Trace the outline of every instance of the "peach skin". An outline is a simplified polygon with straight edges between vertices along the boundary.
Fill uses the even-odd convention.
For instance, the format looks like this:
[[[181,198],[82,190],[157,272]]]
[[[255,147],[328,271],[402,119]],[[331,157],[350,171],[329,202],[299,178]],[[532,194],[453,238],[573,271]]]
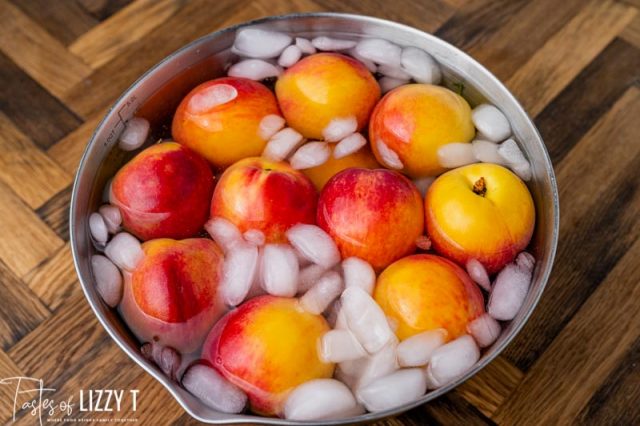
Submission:
[[[530,241],[535,223],[535,207],[530,193],[525,184],[511,171],[501,166],[488,163],[478,163],[452,170],[437,178],[427,192],[425,199],[425,212],[427,233],[431,239],[433,248],[439,253],[463,265],[471,258],[475,258],[484,265],[489,274],[497,272],[505,265],[513,260],[517,254],[526,248]]]
[[[332,153],[329,159],[324,163],[318,166],[301,171],[312,181],[316,188],[320,191],[329,179],[339,172],[346,169],[355,167],[369,169],[382,168],[367,145],[356,152],[341,158],[337,159],[333,157],[333,151],[336,144],[332,144],[330,148]]]
[[[283,406],[288,393],[299,384],[318,378],[328,378],[333,375],[334,364],[322,362],[318,356],[317,345],[320,337],[330,329],[324,317],[306,312],[300,308],[297,299],[266,295],[251,299],[229,313],[219,321],[209,335],[203,347],[202,358],[206,360],[227,379],[241,388],[247,393],[252,411],[259,414],[270,416],[282,415]]]
[[[310,180],[302,173],[293,169],[285,162],[274,162],[257,157],[242,160],[228,168],[221,176],[213,195],[210,212],[212,217],[222,217],[232,222],[243,232],[253,228],[263,232],[268,243],[283,243],[287,241],[284,234],[288,228],[299,223],[314,224],[317,199],[317,192]]]
[[[339,173],[329,180],[322,190],[318,203],[317,222],[335,241],[343,258],[355,256],[367,261],[378,271],[405,255],[412,253],[416,248],[416,239],[422,234],[424,223],[422,199],[415,185],[404,176],[394,171],[383,169],[370,170],[359,168],[350,168]]]
[[[394,319],[397,323],[396,335],[401,341],[417,333],[444,327],[448,331],[447,340],[452,340],[466,333],[466,325],[484,312],[484,301],[480,289],[461,268],[452,262],[440,256],[423,254],[405,257],[393,263],[380,274],[374,292],[374,298],[388,317]]]
[[[275,97],[271,91],[261,83],[242,78],[224,77],[203,83],[196,87],[182,100],[175,113],[172,125],[172,134],[175,140],[199,153],[213,165],[219,168],[224,168],[243,158],[260,155],[268,142],[260,135],[259,127],[261,120],[268,115],[280,115]]]
[[[209,239],[195,238],[178,241],[170,239],[157,239],[143,243],[144,258],[131,274],[125,273],[124,294],[119,309],[125,321],[142,342],[157,342],[165,346],[169,346],[184,353],[191,353],[199,348],[216,320],[226,311],[218,293],[218,287],[221,279],[223,255],[216,243]]]
[[[414,178],[438,175],[446,170],[439,163],[437,153],[439,147],[446,144],[456,142],[466,143],[471,141],[476,133],[471,118],[471,110],[466,100],[452,91],[444,87],[426,84],[409,84],[397,88],[386,94],[373,111],[369,127],[369,138],[377,159],[382,162],[382,158],[378,145],[380,141],[397,154],[404,167],[402,171]]]
[[[365,66],[355,59],[336,53],[318,53],[305,58],[286,70],[276,83],[276,94],[281,110],[289,125],[309,139],[323,139],[323,131],[332,119],[355,117],[357,121],[357,130],[364,128],[368,122],[370,114],[380,97],[379,85]]]
[[[116,173],[112,183],[110,199],[121,211],[124,228],[142,240],[157,238],[186,238],[195,236],[202,228],[208,217],[208,210],[214,187],[214,177],[209,165],[206,161],[194,152],[174,142],[163,142],[149,147],[142,151]]]

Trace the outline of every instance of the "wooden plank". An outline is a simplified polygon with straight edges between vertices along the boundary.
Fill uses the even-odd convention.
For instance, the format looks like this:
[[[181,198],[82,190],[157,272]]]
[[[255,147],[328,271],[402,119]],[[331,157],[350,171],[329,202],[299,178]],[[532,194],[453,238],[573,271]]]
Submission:
[[[106,19],[122,8],[131,3],[132,0],[75,0],[97,19],[101,21]]]
[[[0,421],[4,424],[9,422],[13,415],[13,403],[15,396],[15,388],[9,384],[5,385],[0,385]],[[24,375],[11,359],[4,351],[0,350],[0,380],[15,377],[21,377]]]
[[[595,0],[589,3],[565,26],[559,31],[539,50],[507,81],[507,85],[520,100],[529,114],[535,116],[592,60],[605,48],[609,43],[633,18],[637,12],[634,8],[610,1]]]
[[[418,424],[424,424],[435,423],[445,425],[494,425],[493,421],[485,416],[475,407],[469,403],[458,394],[451,392],[421,407],[433,420],[431,421],[425,421]]]
[[[622,32],[621,35],[622,38],[635,46],[635,47],[640,48],[640,13],[636,15],[636,16]]]
[[[38,215],[62,240],[67,241],[69,240],[69,209],[72,190],[72,186],[68,186],[57,194],[51,198],[35,211]]]
[[[0,182],[0,218],[0,258],[18,278],[23,276],[58,249],[64,242],[48,227],[41,221],[39,217],[14,194],[4,183]]]
[[[152,30],[166,22],[178,9],[181,2],[177,0],[139,0],[123,8],[104,22],[85,33],[69,46],[69,50],[93,68],[98,68],[125,50],[133,43],[141,39]]]
[[[599,287],[556,338],[553,343],[540,357],[511,396],[495,414],[495,418],[498,423],[518,424],[532,421],[538,424],[568,424],[585,407],[594,393],[607,377],[624,358],[625,354],[640,336],[640,283],[640,240],[637,240]],[[535,419],[531,414],[536,413]]]
[[[0,112],[0,146],[2,146],[2,156],[0,156],[0,179],[8,186],[27,204],[33,209],[38,208],[51,197],[71,183],[72,177],[38,148],[21,132],[17,129],[7,116]]]
[[[1,0],[0,5],[0,49],[28,74],[54,95],[60,98],[71,88],[81,81],[91,73],[91,68],[69,52],[63,45],[27,16],[22,11],[6,0]]]

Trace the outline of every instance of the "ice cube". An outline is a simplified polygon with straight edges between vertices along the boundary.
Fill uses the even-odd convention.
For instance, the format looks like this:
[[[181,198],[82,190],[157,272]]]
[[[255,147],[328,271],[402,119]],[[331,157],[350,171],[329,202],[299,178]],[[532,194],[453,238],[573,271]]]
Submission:
[[[444,344],[448,334],[447,329],[439,328],[416,334],[406,339],[400,343],[397,348],[397,356],[398,362],[401,367],[416,367],[426,365],[434,351],[436,349]]]
[[[366,356],[367,353],[352,333],[348,330],[331,330],[323,335],[320,342],[320,358],[323,362],[332,363],[337,363],[357,359]]]
[[[320,278],[326,271],[327,269],[320,265],[315,264],[311,264],[301,269],[299,277],[299,285],[298,290],[300,293],[304,293],[314,286]]]
[[[240,413],[246,405],[247,401],[247,396],[241,389],[226,380],[214,369],[202,364],[195,364],[187,370],[182,379],[182,384],[184,388],[199,399],[208,406],[218,411],[229,413]]]
[[[377,303],[373,300],[369,294],[359,287],[349,287],[343,293],[341,297],[342,307],[345,313],[348,326],[361,344],[370,353],[374,353],[379,350],[392,339],[393,333],[388,324],[386,317],[384,313]]]
[[[403,79],[399,79],[385,76],[379,79],[378,82],[380,86],[381,90],[383,94],[388,92],[402,85],[409,83],[409,80]]]
[[[427,236],[425,235],[421,235],[416,238],[415,244],[419,249],[427,251],[431,249],[432,245],[431,239]]]
[[[323,164],[328,160],[331,154],[331,150],[326,142],[315,141],[306,143],[297,150],[290,159],[290,163],[293,168],[297,170],[311,168]]]
[[[473,258],[467,261],[466,266],[466,270],[470,277],[474,281],[482,288],[487,291],[490,291],[491,287],[490,279],[486,270],[484,266],[477,259]]]
[[[284,49],[284,50],[280,56],[278,62],[280,66],[287,68],[292,66],[299,61],[302,55],[302,52],[298,46],[294,45],[291,45]]]
[[[525,270],[533,271],[535,264],[535,259],[533,255],[525,251],[519,253],[514,262],[521,268]]]
[[[501,327],[499,323],[487,313],[485,313],[474,320],[467,325],[467,331],[476,341],[479,347],[484,348],[490,346],[497,339],[501,332]]]
[[[189,99],[188,107],[189,113],[198,114],[210,111],[217,106],[225,104],[235,99],[239,95],[235,87],[228,84],[215,84],[198,91]]]
[[[358,123],[356,117],[352,116],[349,117],[333,118],[322,131],[325,142],[337,142],[352,134],[357,131]]]
[[[294,40],[297,47],[305,54],[315,54],[317,49],[313,46],[312,42],[305,38],[298,37]]]
[[[511,168],[514,173],[519,176],[522,180],[527,181],[529,181],[532,177],[532,172],[531,167],[528,161],[526,162],[514,165]]]
[[[400,67],[401,63],[401,55],[402,49],[398,46],[384,39],[371,38],[359,41],[355,48],[357,54],[378,64],[383,64],[395,67]]]
[[[164,346],[154,341],[143,344],[140,349],[141,352],[144,357],[157,365],[171,380],[177,380],[178,371],[182,362],[181,355],[173,348]]]
[[[404,166],[396,152],[391,149],[379,138],[376,142],[376,146],[379,154],[381,158],[383,165],[392,169],[401,170]]]
[[[324,315],[328,323],[331,328],[336,328],[336,323],[337,325],[339,314],[340,316],[341,304],[340,299],[336,299],[331,303],[325,311]]]
[[[499,109],[492,105],[486,104],[481,104],[472,110],[472,120],[475,126],[487,140],[494,142],[500,142],[511,136],[511,128],[508,120],[504,114]]]
[[[340,261],[340,254],[336,245],[331,237],[323,230],[318,226],[307,224],[299,224],[290,228],[286,233],[287,238],[298,252],[304,257],[313,263],[320,265],[327,269],[331,268]]]
[[[280,55],[283,50],[292,43],[292,38],[288,35],[283,33],[253,28],[246,28],[237,32],[233,47],[233,51],[243,56],[254,58],[274,58]]]
[[[383,64],[379,66],[377,71],[385,76],[396,79],[408,81],[411,77],[406,71],[399,67],[395,67]]]
[[[353,133],[340,141],[336,145],[333,151],[333,156],[337,159],[345,157],[354,153],[358,151],[367,144],[367,141],[363,135],[359,133]]]
[[[418,48],[409,46],[402,49],[401,60],[401,64],[404,70],[418,83],[435,84],[439,84],[442,76],[440,68],[438,64],[433,57],[424,51]]]
[[[356,393],[358,401],[362,403],[368,411],[375,412],[390,409],[415,401],[425,394],[427,387],[426,379],[423,370],[418,368],[411,368],[407,369],[401,369],[390,374],[376,379],[367,385],[358,389]]]
[[[431,356],[427,370],[427,374],[430,387],[435,388],[440,387],[452,381],[465,374],[469,369],[473,367],[478,360],[480,356],[479,348],[473,338],[468,335],[464,335],[434,350]]]
[[[487,307],[488,312],[494,319],[505,321],[512,320],[516,315],[524,302],[531,282],[533,265],[529,253],[525,255],[519,255],[515,263],[507,264],[498,274],[492,287]]]
[[[472,142],[472,146],[473,154],[477,160],[486,163],[490,163],[502,165],[507,165],[507,163],[503,157],[498,154],[498,149],[499,145],[493,142],[482,140],[477,139]]]
[[[303,136],[292,128],[287,127],[279,131],[271,137],[264,150],[261,156],[273,161],[281,161],[288,157],[304,140]]]
[[[277,114],[269,114],[263,117],[259,125],[258,132],[260,137],[265,140],[269,140],[280,131],[285,125],[285,119]]]
[[[356,41],[340,39],[336,39],[329,37],[324,36],[320,36],[315,38],[311,41],[313,46],[318,50],[327,51],[334,51],[347,50],[355,47],[357,43]]]
[[[509,166],[513,166],[525,163],[528,163],[527,160],[515,141],[512,139],[508,139],[500,144],[497,149],[498,153],[504,160]]]
[[[369,60],[358,54],[355,48],[348,50],[349,54],[354,58],[360,62],[372,73],[376,73],[377,71],[377,66],[373,61]]]
[[[115,235],[111,241],[107,245],[105,249],[106,256],[121,269],[128,271],[133,271],[144,256],[140,243],[135,237],[130,234],[125,232],[122,232]]]
[[[257,229],[250,229],[246,231],[245,231],[243,235],[244,239],[248,242],[256,246],[260,246],[264,244],[265,242],[265,236],[263,232]]]
[[[316,284],[311,287],[300,299],[300,304],[303,309],[314,314],[320,314],[325,311],[332,301],[339,297],[343,289],[343,284],[342,279],[339,274],[333,271],[330,271],[323,275]]]
[[[103,218],[109,233],[114,234],[118,232],[120,228],[122,222],[122,218],[121,213],[118,207],[110,204],[107,204],[100,207],[98,211]]]
[[[351,392],[344,384],[337,380],[333,379],[313,379],[302,384],[295,388],[288,396],[284,405],[284,416],[286,419],[304,421],[337,419],[351,416],[357,406],[356,400]]]
[[[146,140],[149,130],[150,125],[147,119],[139,117],[133,117],[126,122],[125,127],[119,138],[119,147],[125,151],[131,151],[137,149],[143,145]]]
[[[425,197],[426,194],[429,188],[434,181],[436,177],[428,176],[426,177],[418,178],[413,180],[413,182],[416,186],[423,197]]]
[[[109,235],[108,231],[107,226],[103,217],[98,213],[92,213],[89,218],[89,227],[92,238],[98,243],[102,245],[106,244]]]
[[[438,159],[441,166],[448,168],[454,168],[470,164],[477,162],[471,144],[467,143],[450,143],[440,147],[437,152]]]
[[[226,219],[219,217],[213,217],[204,225],[205,229],[216,243],[221,247],[223,251],[227,252],[243,241],[243,236],[235,225]]]
[[[121,273],[114,263],[104,256],[100,255],[93,255],[91,258],[91,262],[92,270],[96,285],[96,289],[107,305],[114,308],[120,302],[122,295],[123,282]]]
[[[291,247],[286,244],[266,244],[263,250],[262,259],[260,267],[261,282],[264,289],[268,293],[275,296],[292,297],[296,295],[299,272],[299,267],[296,255]]]
[[[256,277],[258,265],[258,248],[254,245],[247,243],[239,243],[226,253],[223,268],[223,273],[221,285],[221,295],[225,304],[229,306],[236,306],[244,301]]]
[[[336,372],[336,378],[342,381],[349,386],[352,390],[356,390],[360,387],[366,385],[377,378],[384,376],[398,369],[398,365],[396,357],[397,339],[394,335],[390,342],[386,344],[383,348],[374,354],[354,360],[339,363]]]
[[[376,280],[376,275],[374,270],[368,262],[356,257],[350,257],[342,261],[343,274],[346,288],[354,287],[358,287],[365,291],[367,294],[372,295]]]
[[[282,73],[281,69],[270,63],[259,59],[247,59],[236,63],[229,68],[227,76],[245,78],[257,81],[263,80],[270,77],[277,77]]]

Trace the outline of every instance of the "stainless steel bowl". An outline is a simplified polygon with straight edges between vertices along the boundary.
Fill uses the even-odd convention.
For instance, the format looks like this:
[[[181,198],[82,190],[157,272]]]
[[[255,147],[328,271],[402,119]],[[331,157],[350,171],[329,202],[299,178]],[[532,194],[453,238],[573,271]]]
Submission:
[[[436,37],[404,25],[372,17],[329,13],[313,13],[264,18],[212,33],[189,44],[166,58],[138,79],[113,105],[94,133],[81,160],[74,184],[70,212],[70,236],[75,266],[87,299],[99,320],[113,339],[133,360],[165,386],[189,414],[200,421],[216,424],[250,422],[260,424],[313,424],[247,415],[231,415],[217,412],[204,405],[141,356],[138,343],[117,314],[103,303],[96,291],[89,260],[94,251],[89,237],[88,216],[99,207],[104,187],[108,180],[131,156],[115,147],[125,121],[135,114],[150,119],[153,128],[165,128],[181,98],[192,88],[201,82],[222,75],[224,67],[233,56],[229,50],[237,30],[246,27],[257,27],[281,31],[305,37],[324,35],[354,39],[373,36],[386,39],[403,46],[410,45],[421,48],[433,55],[442,66],[445,84],[452,87],[458,83],[465,83],[464,96],[474,105],[486,100],[500,108],[509,118],[516,138],[532,163],[533,178],[529,184],[536,206],[537,221],[532,246],[537,261],[532,284],[524,305],[515,319],[509,323],[496,343],[485,352],[475,367],[458,380],[435,391],[430,392],[417,401],[382,412],[371,413],[345,420],[325,421],[316,424],[341,424],[370,421],[401,413],[444,394],[475,374],[499,355],[524,325],[539,300],[551,271],[558,238],[559,216],[558,194],[552,165],[542,140],[532,121],[517,101],[499,80],[481,65],[461,51]]]

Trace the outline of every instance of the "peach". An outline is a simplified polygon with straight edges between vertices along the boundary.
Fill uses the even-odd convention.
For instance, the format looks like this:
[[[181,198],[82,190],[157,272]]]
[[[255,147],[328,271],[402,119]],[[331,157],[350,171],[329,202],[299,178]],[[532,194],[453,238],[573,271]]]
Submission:
[[[355,117],[357,121],[357,130],[361,130],[368,122],[370,114],[380,96],[380,88],[373,76],[362,63],[352,58],[336,53],[321,53],[308,56],[286,70],[276,83],[276,95],[283,114],[289,126],[295,129],[308,138],[323,139],[323,131],[332,119]]]
[[[387,315],[398,323],[396,334],[400,341],[418,333],[443,327],[448,332],[447,340],[452,340],[466,333],[466,325],[484,312],[484,300],[479,288],[459,266],[440,256],[424,254],[417,254],[400,259],[385,269],[378,278],[373,297]]]
[[[175,113],[172,125],[172,134],[175,140],[199,153],[213,165],[220,168],[226,167],[243,158],[260,155],[267,142],[260,132],[260,123],[266,115],[280,115],[275,97],[271,91],[261,83],[242,78],[225,77],[205,82],[196,87],[182,100]]]
[[[322,191],[318,202],[317,223],[335,240],[343,258],[355,256],[368,261],[376,270],[380,270],[399,258],[413,252],[416,247],[416,239],[422,234],[424,221],[422,199],[415,185],[404,176],[397,172],[384,169],[369,170],[360,168],[350,168],[339,173],[329,180]]]
[[[223,253],[213,240],[199,238],[182,240],[158,239],[145,242],[142,247],[145,256],[132,273],[125,273],[124,293],[119,309],[125,321],[142,342],[156,342],[173,348],[184,353],[190,353],[198,349],[217,319],[224,313],[225,309],[218,292],[222,271]]]
[[[222,174],[213,194],[210,212],[212,217],[222,217],[233,223],[243,232],[252,229],[263,231],[267,243],[277,243],[286,242],[285,232],[292,226],[301,223],[314,224],[317,199],[317,192],[310,180],[302,173],[293,169],[287,162],[273,162],[259,157],[243,159],[231,166]]]
[[[330,329],[324,317],[309,313],[301,309],[297,299],[265,295],[251,299],[229,313],[219,321],[209,335],[203,347],[202,358],[207,361],[231,382],[240,387],[247,393],[252,411],[269,416],[282,415],[284,402],[289,392],[298,385],[310,380],[320,378],[330,378],[333,374],[334,364],[322,362],[318,357],[317,346],[320,337]]]
[[[376,158],[383,163],[378,144],[383,143],[397,154],[403,166],[402,171],[414,178],[432,176],[442,173],[446,169],[440,165],[437,155],[438,148],[446,144],[456,142],[465,143],[471,141],[475,134],[474,126],[471,120],[471,108],[464,98],[444,87],[426,84],[409,84],[397,88],[386,94],[373,111],[369,127],[369,136]]]
[[[452,170],[438,177],[430,187],[425,198],[425,212],[427,233],[431,239],[433,248],[439,253],[463,265],[470,259],[475,259],[482,263],[490,274],[497,272],[529,244],[535,224],[535,207],[530,193],[525,184],[512,172],[501,166],[488,163],[470,165]]]
[[[336,144],[332,144],[330,148],[332,153],[329,159],[324,163],[315,167],[303,170],[303,172],[313,183],[318,190],[322,189],[329,179],[339,172],[348,168],[358,167],[359,168],[373,169],[381,167],[368,146],[362,148],[356,152],[341,158],[337,159],[333,157],[333,151]]]
[[[130,232],[143,240],[158,238],[186,238],[195,236],[202,228],[208,217],[208,208],[214,188],[214,176],[207,162],[194,152],[174,142],[164,142],[152,146],[142,151],[116,173],[112,183],[110,198],[112,203],[119,207],[122,215],[123,227]]]

